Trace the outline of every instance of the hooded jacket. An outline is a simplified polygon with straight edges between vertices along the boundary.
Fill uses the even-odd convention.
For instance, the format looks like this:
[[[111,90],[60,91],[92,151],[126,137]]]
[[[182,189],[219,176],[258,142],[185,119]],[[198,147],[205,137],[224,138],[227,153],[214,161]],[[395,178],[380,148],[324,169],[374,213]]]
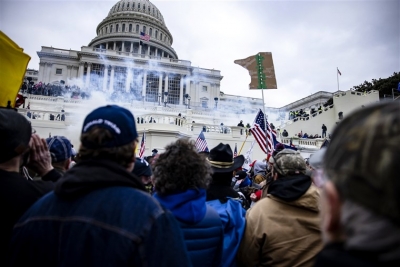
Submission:
[[[246,226],[245,233],[240,246],[238,254],[238,259],[241,266],[312,266],[315,255],[322,249],[322,243],[319,222],[319,209],[318,205],[319,197],[319,190],[311,184],[311,178],[305,175],[297,175],[277,179],[270,184],[267,197],[260,200],[246,213]]]
[[[179,222],[184,235],[185,241],[193,266],[203,267],[204,266],[221,266],[223,239],[223,228],[222,223],[218,214],[214,209],[206,204],[206,190],[202,189],[190,189],[183,192],[164,196],[155,193],[154,196],[162,205],[171,211]]]
[[[191,266],[186,250],[181,231],[177,222],[171,213],[167,211],[145,191],[139,179],[117,164],[109,161],[89,160],[75,164],[56,185],[55,191],[48,194],[33,205],[21,218],[14,228],[11,244],[11,266],[127,266]]]

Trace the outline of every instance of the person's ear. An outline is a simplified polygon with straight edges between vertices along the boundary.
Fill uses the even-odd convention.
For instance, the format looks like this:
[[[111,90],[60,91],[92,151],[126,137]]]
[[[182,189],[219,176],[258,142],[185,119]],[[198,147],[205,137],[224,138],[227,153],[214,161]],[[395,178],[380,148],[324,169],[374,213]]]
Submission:
[[[339,193],[333,183],[328,180],[325,185],[322,198],[323,198],[322,202],[323,206],[322,230],[324,231],[332,238],[340,234],[341,226],[340,222],[341,218],[341,208],[342,204],[341,202]]]
[[[69,159],[65,161],[65,166],[64,167],[67,171],[70,167],[71,161],[72,161],[70,157]]]

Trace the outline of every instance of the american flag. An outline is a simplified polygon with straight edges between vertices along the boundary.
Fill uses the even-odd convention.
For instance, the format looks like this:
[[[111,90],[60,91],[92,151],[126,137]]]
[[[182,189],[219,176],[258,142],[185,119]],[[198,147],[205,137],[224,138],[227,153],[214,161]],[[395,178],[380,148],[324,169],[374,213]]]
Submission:
[[[140,32],[140,39],[147,41],[149,41],[150,40],[150,36],[147,34],[143,32]]]
[[[196,149],[197,147],[198,152],[209,152],[209,151],[206,140],[205,141],[205,137],[202,130],[198,137],[195,143]]]
[[[139,158],[143,159],[144,158],[145,146],[145,134],[143,131],[142,141],[141,139],[141,144],[139,152]]]
[[[235,143],[234,153],[233,157],[237,157],[237,143]]]
[[[272,130],[267,121],[264,122],[265,117],[264,113],[260,109],[250,130],[253,134],[256,140],[263,152],[267,154],[271,154],[274,150],[274,133],[276,139],[276,131]],[[266,131],[265,127],[266,125],[267,129]]]

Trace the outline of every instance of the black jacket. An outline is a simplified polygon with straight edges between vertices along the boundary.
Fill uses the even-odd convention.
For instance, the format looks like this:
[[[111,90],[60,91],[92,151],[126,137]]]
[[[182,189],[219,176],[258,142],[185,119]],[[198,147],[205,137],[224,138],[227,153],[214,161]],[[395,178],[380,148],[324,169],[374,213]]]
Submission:
[[[0,209],[2,212],[2,225],[0,229],[0,244],[3,249],[0,250],[0,263],[4,263],[4,259],[7,254],[4,248],[8,246],[10,239],[13,226],[29,207],[36,201],[44,195],[53,190],[54,186],[53,180],[54,181],[61,177],[54,169],[47,174],[40,180],[28,180],[16,172],[9,172],[0,169],[0,179],[1,183],[0,192]]]

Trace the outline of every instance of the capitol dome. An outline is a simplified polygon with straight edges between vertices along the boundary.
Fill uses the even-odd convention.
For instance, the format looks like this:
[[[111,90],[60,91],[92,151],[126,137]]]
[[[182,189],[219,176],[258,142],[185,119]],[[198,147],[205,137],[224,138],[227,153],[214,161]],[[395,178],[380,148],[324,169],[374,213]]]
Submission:
[[[106,18],[98,24],[96,31],[97,35],[88,45],[95,48],[120,51],[125,53],[146,54],[158,57],[163,57],[179,59],[174,49],[172,48],[173,38],[165,24],[163,16],[156,6],[148,0],[120,0],[111,8]],[[142,37],[146,37],[144,41]]]

